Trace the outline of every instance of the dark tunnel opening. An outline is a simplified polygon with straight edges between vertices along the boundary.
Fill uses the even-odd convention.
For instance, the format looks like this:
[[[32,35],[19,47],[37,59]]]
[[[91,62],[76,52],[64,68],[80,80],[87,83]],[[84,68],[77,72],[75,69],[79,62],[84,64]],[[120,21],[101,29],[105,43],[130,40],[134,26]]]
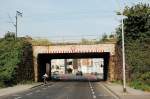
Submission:
[[[106,81],[108,78],[108,73],[109,63],[110,53],[108,52],[96,52],[94,53],[54,53],[44,54],[46,53],[42,54],[38,54],[38,81],[43,81],[42,78],[43,75],[47,72],[50,72],[48,73],[49,77],[49,80],[53,80],[51,78],[51,60],[54,59],[79,59],[94,58],[102,58],[104,59],[103,74],[103,79],[100,80]],[[48,71],[45,69],[49,66],[49,70]],[[47,67],[47,63],[49,63],[49,64]]]

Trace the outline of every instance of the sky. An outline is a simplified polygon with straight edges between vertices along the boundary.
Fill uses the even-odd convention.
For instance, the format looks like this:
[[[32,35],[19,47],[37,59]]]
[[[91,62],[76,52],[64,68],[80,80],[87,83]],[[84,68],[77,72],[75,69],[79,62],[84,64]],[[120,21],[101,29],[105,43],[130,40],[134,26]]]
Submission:
[[[150,3],[150,0],[0,0],[0,37],[4,36],[5,33],[9,31],[14,32],[15,32],[15,28],[13,24],[12,25],[13,21],[15,25],[15,19],[16,11],[19,11],[23,13],[23,17],[18,17],[18,36],[26,36],[26,35],[30,36],[34,38],[66,38],[64,37],[72,38],[70,37],[75,38],[93,36],[97,37],[103,35],[104,33],[108,34],[115,33],[115,29],[116,29],[120,22],[120,17],[116,15],[116,11],[120,11],[120,8],[124,8],[123,7],[128,5],[129,6],[139,3],[139,2]]]

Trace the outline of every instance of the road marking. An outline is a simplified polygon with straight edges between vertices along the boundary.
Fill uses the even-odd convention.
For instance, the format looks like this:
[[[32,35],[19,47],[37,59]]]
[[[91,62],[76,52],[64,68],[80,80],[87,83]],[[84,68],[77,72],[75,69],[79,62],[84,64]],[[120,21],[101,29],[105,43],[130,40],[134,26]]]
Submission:
[[[91,84],[90,80],[89,82],[89,86],[92,87]]]
[[[23,97],[21,97],[16,97],[13,99],[19,99]]]
[[[91,91],[93,99],[97,98],[96,97],[94,90],[89,80],[89,84]]]

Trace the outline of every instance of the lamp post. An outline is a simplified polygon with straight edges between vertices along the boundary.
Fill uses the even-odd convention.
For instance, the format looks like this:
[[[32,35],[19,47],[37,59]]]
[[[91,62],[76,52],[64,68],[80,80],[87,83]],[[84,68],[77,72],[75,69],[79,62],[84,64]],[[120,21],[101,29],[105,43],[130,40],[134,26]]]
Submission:
[[[16,11],[16,17],[15,15],[16,19],[16,25],[15,23],[16,32],[16,39],[17,37],[17,36],[18,32],[17,34],[18,30],[17,31],[18,27],[18,16],[22,17],[22,13],[18,11]]]
[[[123,73],[122,74],[123,78],[122,76],[123,84],[123,92],[124,92],[128,91],[126,89],[126,74],[125,61],[125,48],[124,44],[125,46],[124,41],[124,19],[125,15],[124,17],[123,12],[122,6],[121,8],[120,5],[119,0],[115,0],[118,2],[118,6],[120,10],[120,11],[116,13],[119,15],[121,15],[121,20],[122,34],[122,71]]]
[[[126,74],[125,61],[125,52],[124,39],[124,20],[123,22],[124,18],[123,13],[122,11],[121,16],[122,30],[122,64],[123,62],[122,66],[123,65],[122,69],[123,73],[123,92],[124,92],[128,91],[126,89]]]

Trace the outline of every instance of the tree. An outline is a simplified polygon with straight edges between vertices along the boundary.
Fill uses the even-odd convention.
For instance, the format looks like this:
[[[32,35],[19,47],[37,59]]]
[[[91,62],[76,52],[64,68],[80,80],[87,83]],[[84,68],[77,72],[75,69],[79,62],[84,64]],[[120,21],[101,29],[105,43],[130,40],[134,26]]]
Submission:
[[[5,37],[4,35],[5,39],[10,40],[15,39],[15,33],[11,32],[8,31],[5,35]]]
[[[106,34],[103,34],[102,37],[102,41],[106,41],[108,37]]]
[[[109,38],[115,38],[115,35],[111,34],[110,36],[109,34]]]
[[[141,4],[141,3],[134,6],[130,7],[125,7],[125,9],[123,13],[123,14],[128,17],[125,19],[124,20],[124,25],[125,29],[124,27],[125,34],[124,34],[126,38],[124,39],[127,40],[134,40],[146,38],[150,37],[150,6],[147,4]],[[119,34],[119,39],[121,39],[121,30],[120,32],[121,28],[120,30],[121,27],[118,28],[119,32],[117,30],[118,36]]]
[[[138,85],[138,88],[146,89],[150,91],[150,87],[149,83],[150,81],[148,80],[150,76],[150,70],[149,65],[150,67],[150,60],[149,62],[150,56],[150,7],[148,4],[144,4],[140,3],[131,7],[125,7],[123,14],[128,17],[125,19],[124,20],[124,29],[125,43],[126,63],[129,67],[130,69],[131,81],[137,81],[133,84],[136,88]],[[121,47],[121,24],[116,30],[117,35],[118,39],[118,43]]]

